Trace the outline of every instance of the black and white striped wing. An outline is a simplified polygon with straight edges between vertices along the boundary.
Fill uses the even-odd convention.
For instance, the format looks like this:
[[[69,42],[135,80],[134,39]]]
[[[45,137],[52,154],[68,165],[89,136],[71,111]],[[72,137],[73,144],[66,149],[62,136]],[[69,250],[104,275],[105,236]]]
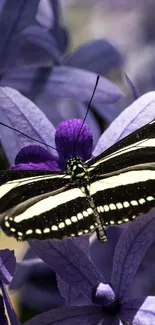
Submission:
[[[46,239],[61,239],[67,236],[79,236],[92,230],[95,226],[94,216],[90,208],[88,200],[83,192],[79,188],[69,185],[70,177],[71,176],[60,173],[47,173],[39,171],[10,171],[5,173],[1,172],[0,177],[1,181],[0,194],[0,213],[2,217],[1,227],[8,236],[12,236],[19,240],[26,240],[31,238]]]
[[[88,167],[88,171],[91,175],[91,177],[101,174],[104,174],[116,171],[139,164],[155,162],[155,120],[152,121],[119,141],[95,158],[91,160],[87,163]]]
[[[101,217],[102,223],[106,225],[113,224],[119,224],[133,220],[139,215],[148,212],[151,208],[155,206],[155,121],[151,122],[120,141],[107,150],[102,154],[90,162],[88,162],[88,167],[91,177],[91,186],[90,193],[94,199],[98,211]]]

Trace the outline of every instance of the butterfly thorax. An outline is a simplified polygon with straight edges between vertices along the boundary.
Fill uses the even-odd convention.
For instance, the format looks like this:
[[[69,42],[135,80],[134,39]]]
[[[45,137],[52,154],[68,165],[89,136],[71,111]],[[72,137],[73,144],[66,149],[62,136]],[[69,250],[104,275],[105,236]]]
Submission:
[[[89,177],[87,167],[83,160],[81,158],[77,157],[73,158],[71,158],[67,160],[67,170],[70,175],[71,175],[72,181],[80,181],[82,183],[86,181],[86,184],[89,180]]]

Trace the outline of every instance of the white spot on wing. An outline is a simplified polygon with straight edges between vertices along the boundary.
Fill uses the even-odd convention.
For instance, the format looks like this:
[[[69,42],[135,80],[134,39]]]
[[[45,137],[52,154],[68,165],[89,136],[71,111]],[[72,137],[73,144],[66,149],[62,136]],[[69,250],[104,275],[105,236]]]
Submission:
[[[72,222],[77,222],[78,220],[76,216],[72,216],[71,219]]]
[[[59,228],[55,225],[54,224],[51,228],[52,231],[57,231],[58,229]]]

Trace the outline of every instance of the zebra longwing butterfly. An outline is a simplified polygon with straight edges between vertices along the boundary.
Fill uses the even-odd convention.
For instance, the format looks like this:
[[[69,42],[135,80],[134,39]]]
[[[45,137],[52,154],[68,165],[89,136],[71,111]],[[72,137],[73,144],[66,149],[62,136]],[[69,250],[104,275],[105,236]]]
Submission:
[[[103,242],[106,241],[106,235],[104,229],[104,225],[118,225],[124,222],[132,221],[139,215],[148,212],[151,208],[155,206],[155,119],[152,122],[137,130],[111,147],[103,153],[87,162],[82,161],[81,157],[76,157],[70,158],[67,162],[67,174],[62,172],[23,170],[0,171],[0,213],[2,217],[1,227],[8,236],[12,236],[19,240],[25,240],[34,238],[41,239],[61,239],[72,236],[79,236],[90,232],[96,228],[99,240]]]

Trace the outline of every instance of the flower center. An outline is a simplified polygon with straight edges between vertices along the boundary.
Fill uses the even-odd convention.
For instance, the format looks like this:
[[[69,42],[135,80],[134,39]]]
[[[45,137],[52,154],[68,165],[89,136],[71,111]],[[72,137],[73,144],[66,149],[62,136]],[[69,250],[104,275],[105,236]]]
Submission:
[[[113,301],[107,305],[103,306],[102,309],[103,307],[103,312],[108,315],[110,316],[114,316],[118,314],[120,311],[121,305],[119,301],[120,300],[115,300]]]

